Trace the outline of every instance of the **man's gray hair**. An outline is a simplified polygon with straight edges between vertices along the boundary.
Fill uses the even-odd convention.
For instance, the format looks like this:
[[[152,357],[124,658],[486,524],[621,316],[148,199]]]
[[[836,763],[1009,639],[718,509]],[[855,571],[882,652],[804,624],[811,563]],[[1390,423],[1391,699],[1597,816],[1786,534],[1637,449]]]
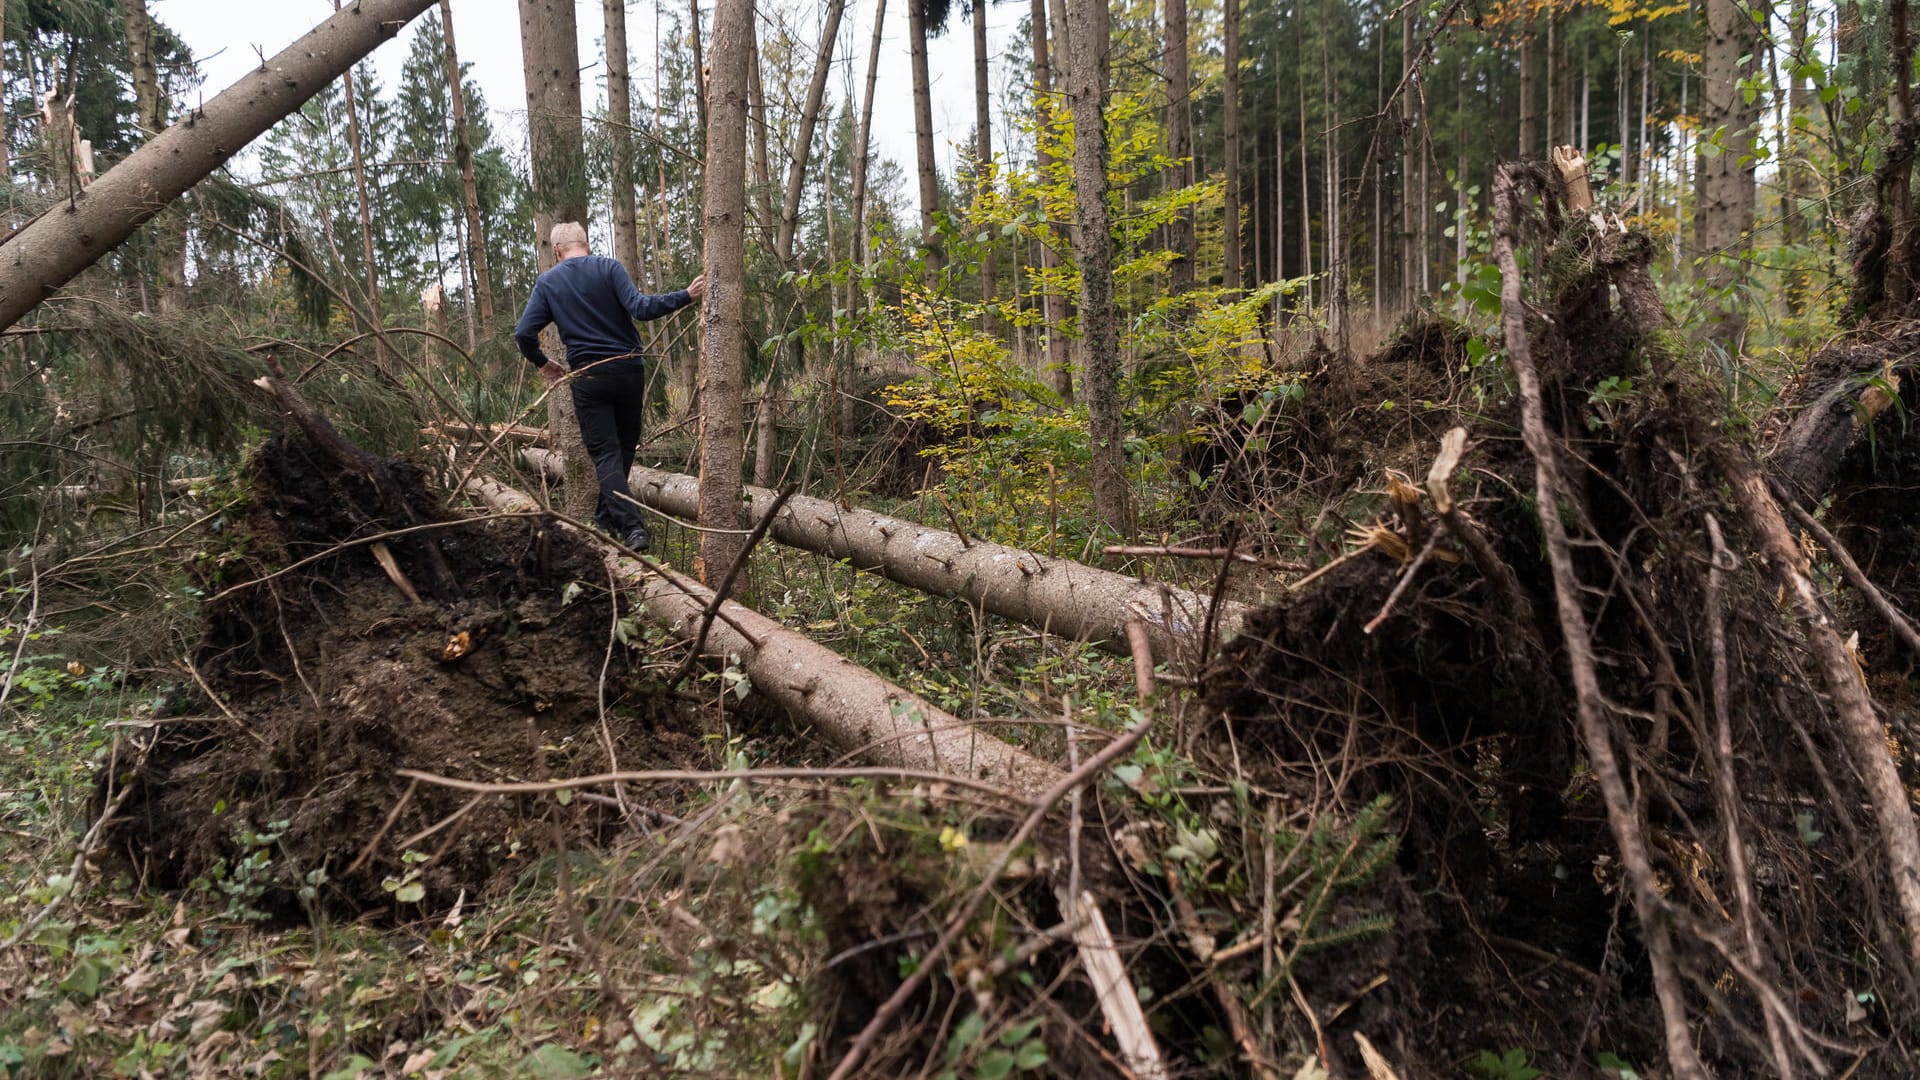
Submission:
[[[579,222],[564,222],[555,225],[550,234],[551,245],[556,251],[571,246],[588,246],[587,232]]]

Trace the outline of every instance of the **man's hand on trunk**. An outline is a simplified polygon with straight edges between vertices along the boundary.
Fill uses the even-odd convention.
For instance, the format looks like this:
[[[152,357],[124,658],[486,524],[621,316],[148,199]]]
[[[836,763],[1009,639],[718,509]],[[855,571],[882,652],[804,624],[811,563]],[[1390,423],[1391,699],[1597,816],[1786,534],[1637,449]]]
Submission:
[[[556,361],[550,360],[538,370],[549,387],[555,386],[567,376],[568,369]]]

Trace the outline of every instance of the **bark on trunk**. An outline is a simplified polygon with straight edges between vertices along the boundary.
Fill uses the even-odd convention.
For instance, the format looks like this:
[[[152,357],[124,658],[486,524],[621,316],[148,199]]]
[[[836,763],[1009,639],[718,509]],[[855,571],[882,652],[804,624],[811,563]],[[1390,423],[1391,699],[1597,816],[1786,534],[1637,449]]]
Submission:
[[[1166,89],[1166,123],[1169,139],[1169,154],[1175,162],[1169,172],[1169,186],[1178,190],[1193,184],[1192,158],[1193,154],[1187,0],[1166,0],[1165,13],[1167,40]],[[1195,223],[1191,207],[1179,211],[1171,223],[1168,237],[1175,257],[1171,270],[1171,283],[1174,293],[1184,292],[1194,287]],[[1036,40],[1043,20],[1035,16]]]
[[[372,232],[372,215],[366,175],[353,76],[350,68],[341,75],[348,126],[348,137],[358,213],[362,232],[362,256],[364,261],[368,311],[373,338],[376,368],[386,370],[386,352],[384,335],[380,332],[385,326],[380,302],[378,264]],[[336,12],[341,9],[341,0],[334,0]]]
[[[1071,370],[1070,343],[1063,330],[1067,314],[1067,300],[1049,287],[1042,295],[1044,314],[1047,357],[1046,370],[1050,384],[1065,404],[1070,406],[1074,400]],[[1049,61],[1046,0],[1032,0],[1030,5],[1033,30],[1034,100],[1041,119],[1041,130],[1046,131],[1057,103],[1052,90],[1053,81]],[[1040,246],[1040,261],[1043,272],[1055,270],[1060,264],[1059,256],[1052,242],[1043,236]],[[1036,170],[1042,177],[1049,174],[1053,164],[1052,156],[1045,150],[1043,138],[1036,150]],[[1057,56],[1060,50],[1056,40],[1052,54]],[[1043,200],[1042,219],[1046,215]]]
[[[0,106],[0,178],[11,180],[11,168],[10,145],[11,130],[10,119],[5,108]],[[4,39],[6,0],[0,0],[0,40]],[[4,86],[4,50],[0,48],[0,86]],[[4,224],[11,226],[11,195],[9,195],[8,219]]]
[[[877,0],[860,113],[854,159],[851,228],[851,260],[857,272],[851,287],[856,288],[863,305],[870,309],[874,301],[872,284],[865,273],[869,255],[870,236],[866,216],[871,150],[871,126],[883,37],[886,0]],[[856,419],[854,409],[856,398],[849,381],[837,374],[834,381],[836,438],[852,436]],[[836,464],[840,460],[836,442]]]
[[[173,125],[74,196],[72,210],[42,216],[5,240],[8,255],[0,261],[0,330],[11,326],[55,290],[118,245],[190,187],[221,164],[427,8],[435,0],[361,0],[314,29],[195,112],[191,123]]]
[[[750,190],[752,204],[756,213],[757,234],[764,250],[775,225],[775,213],[772,202],[771,162],[768,135],[769,125],[757,39],[757,27],[750,22],[748,29],[749,116],[748,129],[751,142],[753,174]]]
[[[867,263],[869,240],[866,221],[867,195],[870,167],[871,125],[887,0],[878,0],[875,14],[854,154],[852,201],[852,246],[850,254],[854,265],[864,270]],[[864,280],[859,284],[863,294],[870,300],[870,290]]]
[[[1758,45],[1752,20],[1736,0],[1706,0],[1706,33],[1702,69],[1702,131],[1714,140],[1718,152],[1711,156],[1701,155],[1698,167],[1696,257],[1701,260],[1701,284],[1712,294],[1709,335],[1731,353],[1736,353],[1744,336],[1745,316],[1739,298],[1721,295],[1738,281],[1741,259],[1750,242],[1754,205],[1753,123],[1758,107],[1746,104],[1739,82],[1749,74]]]
[[[538,269],[543,273],[557,262],[550,235],[555,223],[587,221],[587,204],[576,22],[572,0],[519,0],[527,105]],[[548,396],[548,424],[554,444],[568,454],[570,464],[565,505],[570,516],[584,520],[592,515],[598,495],[591,465],[585,453],[569,390],[563,387]],[[542,345],[550,357],[563,353],[557,332],[551,327],[543,334]]]
[[[964,775],[1000,784],[1027,796],[1059,781],[1060,771],[751,609],[729,600],[719,605],[702,648],[708,656],[737,660],[754,688],[822,732],[841,749],[877,765]],[[694,637],[713,602],[712,593],[687,577],[608,554],[608,566],[623,585],[634,591],[649,622],[677,627]],[[529,497],[487,478],[475,478],[468,489],[496,510],[523,512],[537,508]],[[716,13],[714,54],[722,59],[722,31],[730,6],[750,7],[750,0],[721,0]],[[727,105],[718,84],[713,97],[717,124]]]
[[[993,158],[986,23],[987,0],[973,0],[971,8],[974,52],[975,81],[976,131],[975,153],[977,161],[975,181],[976,185],[975,203],[977,208],[983,196],[990,192],[993,180]],[[989,241],[981,263],[981,300],[990,305],[997,297],[995,260],[989,231]],[[990,314],[984,322],[990,331],[994,324]]]
[[[1402,38],[1403,85],[1400,100],[1401,133],[1400,184],[1400,283],[1403,309],[1411,308],[1418,296],[1417,261],[1420,257],[1417,230],[1422,211],[1416,196],[1415,180],[1421,141],[1415,137],[1415,90],[1412,84],[1412,72],[1418,60],[1415,46],[1414,11],[1409,9],[1403,14]]]
[[[755,485],[771,486],[778,482],[775,475],[778,443],[777,430],[777,410],[770,379],[755,406],[755,443],[753,476]]]
[[[1889,159],[1882,167],[1884,178],[1884,203],[1890,214],[1890,240],[1886,263],[1886,293],[1892,312],[1904,314],[1914,296],[1915,216],[1911,188],[1913,164],[1913,105],[1911,79],[1913,57],[1909,28],[1909,6],[1907,0],[1889,0],[1888,7],[1892,51],[1890,107],[1895,143],[1907,146],[1889,155]]]
[[[640,261],[638,220],[632,132],[631,84],[626,24],[626,0],[604,0],[604,47],[607,66],[608,134],[612,160],[612,187],[611,192],[614,257],[623,264],[634,281],[645,281]]]
[[[705,298],[701,383],[699,525],[709,529],[732,530],[741,496],[744,321],[744,242],[747,139],[753,0],[719,0],[715,12],[706,154],[704,265],[709,287]],[[723,530],[700,534],[701,577],[711,583],[723,576],[742,550],[743,537]]]
[[[1192,592],[1024,550],[973,539],[871,511],[843,507],[828,499],[792,496],[768,533],[778,542],[836,560],[935,596],[961,599],[992,614],[1050,631],[1064,638],[1094,642],[1125,654],[1125,624],[1136,619],[1146,625],[1156,656],[1194,656],[1210,600]],[[698,481],[690,476],[637,466],[628,474],[636,501],[678,518],[693,519],[699,511]],[[743,489],[749,504],[721,527],[749,530],[773,504],[776,493],[762,486]],[[1249,609],[1242,603],[1224,601],[1215,620],[1218,635],[1237,634]],[[559,464],[551,451],[533,448],[522,451],[528,464],[549,476],[558,476]]]
[[[933,141],[927,49],[927,31],[924,8],[926,0],[907,0],[908,9],[919,204],[920,241],[929,273],[936,273],[944,266],[945,257],[938,238],[934,217],[938,207],[937,169]]]
[[[1242,197],[1240,175],[1241,143],[1239,125],[1240,0],[1225,0],[1224,23],[1223,115],[1224,169],[1225,177],[1223,239],[1224,248],[1223,285],[1228,290],[1240,289],[1243,279],[1243,258],[1241,224],[1241,205]]]
[[[1530,160],[1544,151],[1539,134],[1539,116],[1535,72],[1536,64],[1532,28],[1530,24],[1522,27],[1519,55],[1519,133],[1518,160]]]
[[[477,298],[479,333],[491,337],[494,325],[494,304],[485,232],[480,211],[469,129],[467,124],[462,71],[457,51],[451,12],[451,0],[439,0],[442,20],[454,136],[455,159],[460,170],[466,225],[467,260],[471,269],[473,294],[467,298],[470,308]]]
[[[699,0],[689,0],[690,14],[690,44],[692,55],[697,116],[702,142],[704,146],[708,123],[709,103],[708,90],[710,78],[703,58],[702,27]]]
[[[144,0],[121,0],[128,42],[138,121],[143,135],[147,140],[155,137],[167,127],[167,102],[161,93],[152,46],[152,24]],[[157,263],[156,281],[159,312],[178,313],[186,308],[185,260],[186,256],[186,218],[178,206],[170,206],[155,222],[154,234]],[[4,143],[5,131],[0,127],[0,143]],[[4,162],[4,151],[0,151],[0,162]]]
[[[776,241],[776,256],[783,265],[791,266],[806,172],[817,122],[822,104],[846,0],[829,0],[816,54],[814,67],[789,164],[780,223]]]
[[[1080,304],[1083,386],[1089,410],[1095,516],[1102,526],[1124,539],[1133,536],[1134,522],[1125,463],[1120,392],[1120,364],[1112,287],[1112,243],[1106,198],[1107,186],[1103,98],[1108,78],[1109,22],[1107,4],[1082,1],[1069,11],[1078,52],[1069,73],[1069,95],[1075,129],[1076,249],[1081,272]]]

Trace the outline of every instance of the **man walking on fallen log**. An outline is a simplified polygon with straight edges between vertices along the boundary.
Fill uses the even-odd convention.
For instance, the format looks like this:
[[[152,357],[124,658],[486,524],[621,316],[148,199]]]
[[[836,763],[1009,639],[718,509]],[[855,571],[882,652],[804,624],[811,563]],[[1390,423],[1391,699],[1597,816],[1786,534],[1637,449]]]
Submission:
[[[637,552],[648,548],[651,539],[627,482],[641,431],[647,369],[635,323],[661,318],[700,300],[706,290],[704,273],[682,290],[658,295],[641,294],[619,260],[591,254],[585,229],[576,222],[556,224],[549,236],[558,261],[537,280],[514,334],[523,356],[538,368],[551,388],[572,375],[572,398],[584,445],[595,466],[599,488],[595,522]],[[538,335],[549,325],[556,325],[565,348],[566,366],[544,355]]]

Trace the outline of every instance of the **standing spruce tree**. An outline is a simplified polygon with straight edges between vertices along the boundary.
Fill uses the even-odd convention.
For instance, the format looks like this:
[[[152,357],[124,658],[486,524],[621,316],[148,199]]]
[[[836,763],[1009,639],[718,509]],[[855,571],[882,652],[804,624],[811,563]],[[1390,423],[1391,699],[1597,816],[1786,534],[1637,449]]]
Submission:
[[[538,270],[543,273],[557,262],[550,238],[554,224],[587,221],[587,192],[576,24],[572,0],[520,0],[521,31],[527,100],[534,219]],[[549,433],[566,464],[565,502],[569,515],[583,521],[591,516],[597,495],[592,466],[583,444],[569,391],[563,385],[549,395]],[[550,327],[543,337],[543,349],[555,358],[562,354],[557,331]]]
[[[1696,252],[1702,285],[1713,294],[1709,334],[1731,353],[1737,353],[1745,336],[1744,301],[1724,295],[1739,282],[1742,257],[1750,245],[1756,200],[1753,130],[1759,114],[1758,98],[1748,103],[1742,84],[1757,70],[1758,35],[1747,9],[1733,0],[1706,0],[1705,11],[1706,38],[1702,63],[1702,150],[1698,170]]]
[[[1107,204],[1107,143],[1104,118],[1104,101],[1109,71],[1110,32],[1107,4],[1080,0],[1069,9],[1075,53],[1067,77],[1067,95],[1073,118],[1077,237],[1076,252],[1080,264],[1083,386],[1089,411],[1095,515],[1101,526],[1123,538],[1131,537],[1135,529],[1125,462],[1123,420],[1120,399],[1120,362],[1113,292],[1113,248]]]
[[[738,533],[742,489],[744,350],[746,159],[753,0],[719,0],[715,9],[706,131],[704,222],[704,262],[708,285],[702,321],[699,524],[708,529],[699,539],[702,577],[715,586],[744,549],[744,540]]]
[[[168,124],[169,102],[163,91],[156,60],[155,29],[144,0],[122,0],[132,77],[140,131],[147,140],[157,136]],[[167,313],[185,310],[187,298],[186,269],[186,242],[187,216],[182,206],[175,204],[169,206],[154,222],[158,259],[156,288],[159,312]]]
[[[467,118],[468,95],[465,83],[465,70],[458,57],[450,0],[440,0],[441,21],[445,51],[446,79],[449,88],[451,120],[453,127],[455,161],[460,173],[467,256],[475,296],[467,298],[469,310],[478,302],[478,327],[480,335],[491,336],[494,322],[494,303],[487,240],[489,234],[483,222],[474,159],[472,131]]]
[[[622,263],[636,282],[648,280],[640,265],[638,219],[636,196],[637,179],[633,150],[630,64],[627,40],[625,0],[603,0],[608,103],[607,131],[611,155],[611,192],[614,257]]]
[[[1166,68],[1166,117],[1169,151],[1173,163],[1167,174],[1167,187],[1174,189],[1189,187],[1193,181],[1193,146],[1187,0],[1164,0],[1167,47]],[[1171,285],[1176,294],[1193,288],[1195,277],[1195,221],[1192,207],[1182,208],[1170,224],[1169,237],[1174,256],[1171,268]],[[1040,32],[1041,20],[1036,16],[1036,40]]]
[[[943,32],[952,0],[908,0],[909,27],[919,204],[920,240],[930,272],[937,273],[945,264],[945,255],[939,241],[935,218],[939,201],[938,176],[932,127],[930,81],[927,52],[929,38]]]
[[[1033,97],[1037,128],[1043,134],[1036,139],[1034,172],[1038,177],[1047,178],[1053,165],[1045,135],[1059,104],[1053,88],[1056,65],[1064,73],[1064,64],[1052,65],[1050,59],[1059,55],[1062,40],[1056,37],[1050,50],[1046,0],[1031,0],[1033,75]],[[1068,314],[1067,300],[1051,288],[1042,293],[1047,357],[1046,370],[1051,386],[1064,404],[1071,405],[1074,401],[1071,368],[1071,343],[1064,330]],[[1048,274],[1060,266],[1060,258],[1052,243],[1043,239],[1040,245],[1041,273]],[[1043,216],[1048,201],[1043,196],[1039,201]]]

